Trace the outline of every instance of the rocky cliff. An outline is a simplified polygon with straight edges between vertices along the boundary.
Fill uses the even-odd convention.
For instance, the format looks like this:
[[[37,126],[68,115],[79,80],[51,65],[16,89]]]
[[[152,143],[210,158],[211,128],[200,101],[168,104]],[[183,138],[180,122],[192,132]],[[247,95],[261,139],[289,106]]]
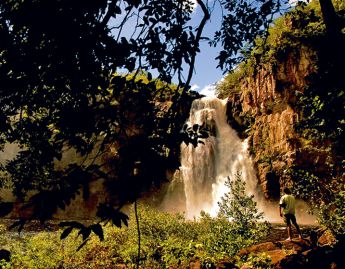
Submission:
[[[228,98],[228,117],[231,123],[239,132],[242,137],[247,137],[251,154],[252,154],[258,174],[259,182],[265,194],[266,198],[275,198],[279,196],[279,186],[290,179],[286,177],[285,171],[293,164],[297,162],[298,135],[296,134],[295,127],[299,117],[299,113],[295,110],[296,98],[296,92],[302,92],[307,82],[307,78],[316,71],[314,62],[315,54],[313,51],[306,48],[302,48],[297,52],[288,54],[284,60],[275,64],[266,64],[255,70],[252,75],[241,79],[239,86],[241,90],[230,94]]]
[[[275,26],[270,29],[270,35],[264,40],[260,40],[245,62],[239,65],[217,88],[220,97],[228,97],[228,107],[227,111],[229,124],[236,129],[241,137],[248,139],[249,149],[257,170],[258,180],[266,198],[278,199],[280,190],[285,185],[294,185],[296,194],[313,201],[332,199],[330,193],[339,193],[341,182],[345,182],[343,161],[345,149],[342,142],[345,137],[344,119],[345,105],[344,79],[339,73],[345,60],[344,46],[345,40],[344,36],[331,36],[326,33],[317,3],[303,8],[294,10],[276,21]]]

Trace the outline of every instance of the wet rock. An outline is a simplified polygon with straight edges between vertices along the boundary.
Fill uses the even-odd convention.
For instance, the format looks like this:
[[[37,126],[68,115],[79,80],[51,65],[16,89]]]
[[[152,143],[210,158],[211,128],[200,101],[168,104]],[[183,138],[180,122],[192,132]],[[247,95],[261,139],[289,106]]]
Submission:
[[[336,239],[330,230],[322,229],[320,229],[317,231],[316,232],[318,236],[318,245],[322,246],[323,245],[335,245],[336,243]]]
[[[237,255],[240,256],[249,255],[247,254],[254,253],[258,253],[270,251],[280,249],[281,244],[278,242],[266,242],[264,243],[248,247],[239,251]]]

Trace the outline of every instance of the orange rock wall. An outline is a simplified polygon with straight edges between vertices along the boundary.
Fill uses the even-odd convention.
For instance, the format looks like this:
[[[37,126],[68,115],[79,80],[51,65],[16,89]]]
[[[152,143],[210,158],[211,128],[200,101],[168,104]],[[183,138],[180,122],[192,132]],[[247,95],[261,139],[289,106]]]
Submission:
[[[239,130],[240,136],[248,138],[250,152],[253,158],[257,171],[258,179],[266,198],[278,198],[280,187],[289,181],[286,171],[296,160],[297,152],[299,145],[295,127],[299,117],[295,108],[296,102],[296,94],[303,91],[308,82],[308,75],[316,72],[314,63],[315,54],[311,51],[305,48],[298,53],[287,55],[286,59],[273,65],[263,65],[257,68],[251,76],[243,78],[240,84],[241,91],[231,94],[228,99],[228,116],[236,121],[239,126],[248,125]]]

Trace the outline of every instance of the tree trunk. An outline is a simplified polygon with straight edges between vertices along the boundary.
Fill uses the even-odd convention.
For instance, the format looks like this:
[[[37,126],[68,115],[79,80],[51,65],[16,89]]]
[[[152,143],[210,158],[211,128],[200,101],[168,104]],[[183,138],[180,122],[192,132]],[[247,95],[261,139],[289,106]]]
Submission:
[[[319,1],[324,22],[326,26],[326,30],[328,34],[332,36],[336,36],[340,34],[341,32],[341,25],[340,20],[335,11],[335,9],[331,0],[319,0]]]

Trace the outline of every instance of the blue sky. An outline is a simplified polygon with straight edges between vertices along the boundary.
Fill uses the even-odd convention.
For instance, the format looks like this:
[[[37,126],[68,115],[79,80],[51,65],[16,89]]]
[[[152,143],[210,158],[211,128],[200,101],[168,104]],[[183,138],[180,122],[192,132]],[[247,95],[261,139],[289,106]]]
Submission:
[[[196,56],[195,70],[191,81],[192,89],[196,90],[203,93],[207,93],[212,87],[213,84],[221,80],[223,76],[222,71],[217,67],[218,63],[215,59],[218,56],[219,48],[210,47],[207,41],[202,41],[200,49],[200,53]],[[220,7],[216,5],[212,13],[211,18],[205,26],[202,36],[212,38],[216,30],[219,30],[221,21],[221,12]],[[197,26],[202,19],[203,13],[200,7],[196,6],[196,8],[192,16],[192,24]]]
[[[209,90],[213,88],[214,84],[219,81],[224,77],[222,70],[217,67],[219,61],[215,60],[221,48],[210,47],[207,40],[202,40],[200,46],[200,51],[197,55],[193,75],[191,82],[192,89],[200,92],[203,94],[209,94]],[[204,37],[213,38],[215,31],[219,31],[222,17],[222,11],[218,1],[212,0],[205,0],[204,2],[212,9],[211,14],[211,19],[207,21],[202,36]],[[190,24],[191,26],[196,27],[198,26],[203,17],[203,13],[200,7],[196,3]],[[128,27],[123,30],[120,36],[130,37],[135,29],[135,18],[131,18]],[[184,71],[184,77],[187,78],[189,67],[185,64]],[[157,73],[154,69],[149,71],[155,76]],[[294,4],[297,0],[289,0],[290,4]],[[121,14],[117,19],[119,19],[125,14]],[[113,26],[114,21],[109,23]],[[178,83],[177,79],[172,81]],[[195,3],[197,0],[190,0]]]
[[[195,67],[195,71],[192,78],[191,82],[192,88],[206,95],[210,95],[210,90],[213,92],[212,88],[215,88],[211,85],[221,80],[224,76],[222,71],[217,67],[218,63],[215,59],[217,56],[220,48],[211,47],[204,41],[201,45],[201,52],[197,55]],[[214,32],[220,29],[222,14],[221,8],[219,5],[218,1],[210,0],[203,2],[205,3],[207,2],[210,7],[215,3],[211,15],[211,20],[208,21],[203,32],[203,36],[211,38],[214,36]],[[200,7],[195,3],[195,9],[192,15],[192,25],[198,25],[204,15]],[[298,0],[289,0],[289,5],[294,6]],[[190,0],[192,1],[196,3],[196,0]]]
[[[219,48],[210,47],[207,40],[202,40],[200,46],[200,53],[197,54],[195,63],[193,76],[191,81],[192,89],[204,93],[211,88],[213,84],[220,80],[223,76],[222,71],[217,66],[218,63],[215,59],[219,53]],[[219,30],[222,16],[221,14],[221,10],[218,4],[212,7],[213,3],[219,3],[212,0],[205,1],[212,8],[214,8],[211,15],[211,19],[206,23],[202,36],[205,37],[213,38],[215,30]],[[199,6],[195,4],[195,8],[192,14],[190,25],[194,27],[198,26],[202,19],[204,14]],[[129,22],[120,35],[129,38],[130,38],[134,31],[136,22],[135,18],[131,18]],[[184,66],[184,77],[188,77],[189,66]],[[113,27],[116,25],[115,20],[110,21],[110,26]],[[120,21],[124,14],[120,14],[116,19]],[[117,36],[116,27],[113,31],[114,36]],[[151,69],[151,71],[154,76],[158,73]],[[177,79],[172,81],[178,83]],[[196,2],[196,0],[191,1]]]

